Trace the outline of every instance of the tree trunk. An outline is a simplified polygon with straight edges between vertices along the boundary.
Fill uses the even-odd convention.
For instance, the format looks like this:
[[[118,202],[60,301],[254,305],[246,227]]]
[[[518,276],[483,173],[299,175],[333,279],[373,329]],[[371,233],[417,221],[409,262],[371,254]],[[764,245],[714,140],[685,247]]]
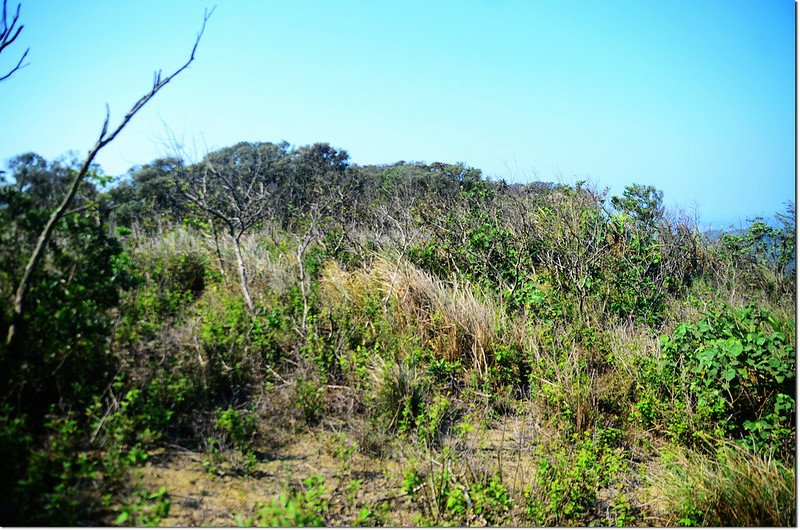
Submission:
[[[24,311],[24,301],[30,286],[31,276],[44,254],[45,249],[49,241],[57,223],[64,215],[75,196],[95,156],[102,146],[102,134],[100,138],[71,183],[67,193],[58,207],[51,215],[39,236],[34,250],[27,263],[15,293],[12,322],[9,328],[6,342],[10,350],[14,351],[16,346],[15,339],[16,332],[21,324]],[[104,135],[108,122],[108,117],[103,130]]]
[[[237,262],[240,284],[245,302],[251,314],[254,313],[254,306],[249,291],[247,281],[247,276],[243,258],[241,251],[240,238],[231,233],[230,237],[233,243],[237,259]]]

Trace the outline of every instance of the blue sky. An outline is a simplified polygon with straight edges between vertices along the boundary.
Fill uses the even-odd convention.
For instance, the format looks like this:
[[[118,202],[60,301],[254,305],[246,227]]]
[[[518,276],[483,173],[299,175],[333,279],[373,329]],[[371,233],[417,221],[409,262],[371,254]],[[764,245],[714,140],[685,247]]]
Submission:
[[[572,182],[583,178],[618,193],[629,183],[651,184],[664,191],[667,204],[698,211],[703,225],[737,224],[756,214],[770,215],[795,196],[794,4],[791,0],[737,1],[539,1],[535,0],[381,1],[236,1],[219,1],[193,65],[150,103],[97,159],[108,174],[115,175],[167,153],[168,129],[193,156],[240,141],[288,141],[296,146],[323,140],[348,150],[354,163],[390,163],[400,160],[463,162],[495,178]],[[30,64],[0,86],[0,161],[30,150],[52,159],[73,149],[83,154],[95,143],[107,104],[117,120],[150,85],[154,69],[170,70],[185,60],[207,4],[184,0],[55,1],[24,0],[21,15],[25,27],[17,43],[0,56],[0,70],[5,70],[28,45]]]

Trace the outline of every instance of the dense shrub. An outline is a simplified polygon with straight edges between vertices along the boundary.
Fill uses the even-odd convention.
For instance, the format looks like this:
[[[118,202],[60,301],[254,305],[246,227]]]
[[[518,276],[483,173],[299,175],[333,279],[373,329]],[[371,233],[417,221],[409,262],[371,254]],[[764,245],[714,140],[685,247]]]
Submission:
[[[725,307],[708,313],[695,324],[680,324],[670,337],[663,337],[663,385],[670,386],[675,380],[684,382],[688,391],[687,410],[704,419],[705,435],[724,435],[743,440],[761,450],[776,451],[785,458],[793,454],[795,423],[795,390],[796,370],[793,331],[767,311],[750,305],[738,311]],[[688,434],[694,437],[702,436],[702,432],[695,431]]]

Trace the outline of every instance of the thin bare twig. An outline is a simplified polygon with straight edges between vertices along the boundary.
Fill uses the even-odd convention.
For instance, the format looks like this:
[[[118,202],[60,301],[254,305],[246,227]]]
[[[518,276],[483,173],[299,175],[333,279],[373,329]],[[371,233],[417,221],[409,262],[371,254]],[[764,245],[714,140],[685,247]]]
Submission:
[[[44,251],[51,237],[57,223],[66,213],[93,161],[101,149],[114,140],[138,111],[142,109],[157,93],[173,79],[187,68],[194,60],[198,45],[205,30],[206,24],[214,10],[205,12],[201,28],[193,45],[189,59],[180,67],[163,79],[159,71],[155,76],[152,89],[138,100],[125,115],[119,125],[109,134],[108,131],[110,116],[108,105],[106,105],[106,115],[99,138],[94,146],[89,152],[84,162],[72,182],[60,205],[51,215],[39,236],[36,246],[27,263],[15,293],[12,322],[8,329],[7,342],[10,351],[14,351],[14,339],[16,331],[22,321],[25,298],[29,289],[32,275],[44,255]]]
[[[19,20],[20,10],[21,5],[19,3],[14,16],[9,25],[7,18],[7,0],[3,0],[2,20],[0,18],[0,54],[15,41],[24,27],[24,25],[20,25],[16,27]],[[4,81],[21,68],[27,65],[23,63],[31,48],[27,48],[17,63],[9,72],[4,75],[0,76],[0,82]]]

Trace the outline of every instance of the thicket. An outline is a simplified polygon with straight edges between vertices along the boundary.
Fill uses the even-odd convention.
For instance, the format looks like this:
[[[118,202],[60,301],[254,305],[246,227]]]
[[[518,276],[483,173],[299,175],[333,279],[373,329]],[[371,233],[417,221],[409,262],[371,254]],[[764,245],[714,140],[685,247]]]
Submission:
[[[4,524],[157,524],[169,514],[169,492],[132,489],[130,472],[163,447],[176,444],[202,453],[208,474],[250,475],[285,432],[322,428],[335,418],[348,425],[358,452],[387,456],[398,443],[419,457],[405,459],[400,493],[421,524],[500,525],[795,524],[795,225],[793,204],[772,224],[758,218],[747,228],[712,240],[700,233],[692,220],[664,208],[662,193],[649,186],[631,185],[618,197],[583,183],[508,185],[460,164],[352,165],[346,151],[323,144],[295,148],[286,144],[242,143],[209,154],[197,164],[166,158],[135,168],[112,188],[96,167],[47,247],[44,265],[36,271],[15,346],[0,349],[0,521]],[[36,237],[54,206],[52,198],[77,167],[28,154],[13,159],[0,192],[0,330],[11,325],[13,292]],[[536,464],[522,483],[468,455],[469,434],[510,416],[537,426],[525,454]],[[330,524],[335,490],[316,476],[239,520],[248,525]],[[387,504],[362,508],[348,524],[391,524]]]

